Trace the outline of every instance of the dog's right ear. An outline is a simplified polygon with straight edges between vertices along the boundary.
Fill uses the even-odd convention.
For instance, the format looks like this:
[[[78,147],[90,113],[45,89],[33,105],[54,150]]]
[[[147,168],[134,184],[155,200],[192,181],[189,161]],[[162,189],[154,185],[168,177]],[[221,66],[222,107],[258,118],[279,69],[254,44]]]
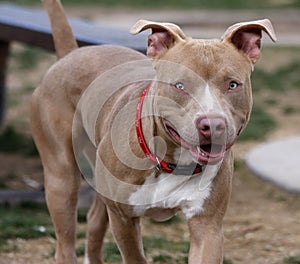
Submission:
[[[166,53],[168,49],[172,47],[177,43],[185,40],[186,37],[182,30],[176,25],[171,23],[163,23],[155,22],[144,20],[139,20],[130,30],[131,34],[137,34],[143,31],[148,29],[152,29],[152,34],[148,38],[147,56],[154,58],[159,58]]]

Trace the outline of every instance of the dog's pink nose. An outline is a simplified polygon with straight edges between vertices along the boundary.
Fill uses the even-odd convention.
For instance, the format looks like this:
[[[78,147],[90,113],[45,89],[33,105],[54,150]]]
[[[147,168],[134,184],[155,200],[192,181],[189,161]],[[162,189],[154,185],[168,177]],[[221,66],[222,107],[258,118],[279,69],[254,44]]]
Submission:
[[[223,136],[224,136],[226,128],[226,124],[224,118],[220,117],[208,117],[204,116],[206,117],[200,117],[196,122],[196,123],[200,136],[202,135],[204,138],[209,139],[209,140],[213,138],[217,139],[222,137]]]

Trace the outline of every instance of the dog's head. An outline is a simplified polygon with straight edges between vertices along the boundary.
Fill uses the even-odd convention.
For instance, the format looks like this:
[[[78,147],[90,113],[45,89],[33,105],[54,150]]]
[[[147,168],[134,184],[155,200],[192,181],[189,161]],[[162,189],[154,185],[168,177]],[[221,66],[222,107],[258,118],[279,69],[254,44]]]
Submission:
[[[148,38],[147,56],[153,59],[157,75],[157,82],[153,86],[152,93],[156,94],[153,106],[156,120],[157,130],[160,136],[165,140],[173,143],[174,148],[168,148],[169,155],[175,155],[177,146],[181,146],[187,151],[189,158],[184,163],[189,163],[192,159],[202,163],[216,163],[222,159],[226,151],[234,142],[249,120],[252,104],[250,76],[254,65],[260,57],[262,31],[266,32],[274,42],[276,38],[270,20],[265,19],[258,21],[239,23],[228,28],[221,39],[203,40],[186,37],[182,30],[176,25],[169,23],[159,23],[143,20],[138,21],[131,29],[131,33],[136,34],[147,29],[152,29],[152,33]]]

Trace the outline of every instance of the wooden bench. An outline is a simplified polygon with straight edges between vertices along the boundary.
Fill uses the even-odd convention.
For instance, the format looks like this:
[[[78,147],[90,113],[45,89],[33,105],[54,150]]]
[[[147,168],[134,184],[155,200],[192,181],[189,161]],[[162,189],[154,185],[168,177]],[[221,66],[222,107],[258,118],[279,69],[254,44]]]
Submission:
[[[6,3],[0,4],[0,127],[3,121],[5,110],[5,92],[6,94],[5,83],[10,43],[15,41],[34,46],[39,47],[52,52],[54,51],[54,46],[52,38],[51,30],[47,15],[44,11],[34,9]],[[68,18],[76,38],[79,46],[108,44],[126,46],[145,53],[146,39],[146,35],[144,34],[133,36],[130,35],[129,30],[127,31],[111,27],[96,25],[93,23],[80,19]]]

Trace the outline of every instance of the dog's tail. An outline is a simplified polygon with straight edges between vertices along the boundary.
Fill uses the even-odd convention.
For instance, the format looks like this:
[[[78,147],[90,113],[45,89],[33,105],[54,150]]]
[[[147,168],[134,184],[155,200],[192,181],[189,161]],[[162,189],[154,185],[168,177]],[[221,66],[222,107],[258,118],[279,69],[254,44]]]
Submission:
[[[62,58],[73,50],[79,48],[70,25],[60,0],[42,0],[44,8],[46,9],[50,22],[52,30],[53,37],[56,53],[58,58]]]

